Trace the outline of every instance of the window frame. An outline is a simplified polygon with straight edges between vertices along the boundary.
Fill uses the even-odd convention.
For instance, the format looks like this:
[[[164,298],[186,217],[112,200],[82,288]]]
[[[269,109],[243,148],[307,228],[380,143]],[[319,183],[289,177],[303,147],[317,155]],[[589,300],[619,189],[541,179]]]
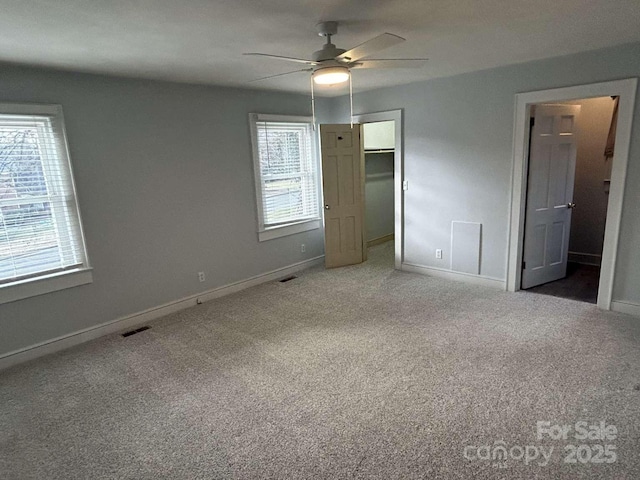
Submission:
[[[320,159],[317,134],[314,129],[313,118],[306,116],[280,115],[250,113],[249,118],[254,174],[254,183],[256,195],[257,219],[257,226],[258,238],[260,242],[321,228],[322,223],[322,191]],[[303,219],[273,226],[265,227],[262,189],[263,177],[260,165],[257,122],[297,123],[305,123],[310,125],[312,132],[310,136],[312,157],[316,169],[317,207],[317,217]]]
[[[70,206],[74,209],[78,219],[79,246],[84,254],[84,261],[81,266],[53,272],[49,270],[27,278],[23,278],[8,282],[0,285],[0,305],[6,303],[86,284],[93,283],[92,269],[87,249],[81,213],[79,205],[74,173],[69,148],[62,106],[57,104],[36,104],[0,103],[0,117],[4,115],[24,115],[45,116],[50,118],[52,124],[60,132],[59,153],[61,161],[67,163],[69,175],[69,184],[73,198],[70,202]],[[70,228],[65,223],[61,228]],[[43,165],[43,170],[51,167]]]

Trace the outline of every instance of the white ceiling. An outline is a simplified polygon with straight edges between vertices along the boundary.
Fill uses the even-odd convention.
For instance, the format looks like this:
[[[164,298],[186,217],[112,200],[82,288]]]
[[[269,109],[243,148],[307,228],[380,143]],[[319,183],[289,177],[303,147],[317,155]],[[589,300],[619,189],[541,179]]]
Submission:
[[[0,0],[0,61],[49,66],[83,71],[186,82],[308,92],[309,78],[301,74],[248,84],[251,79],[298,69],[299,65],[242,56],[243,52],[257,51],[281,55],[308,58],[324,41],[315,33],[315,24],[322,20],[339,20],[340,26],[333,43],[347,49],[385,31],[405,37],[408,41],[380,53],[377,58],[408,57],[428,57],[428,67],[416,70],[360,70],[353,73],[355,91],[410,82],[600,48],[640,40],[640,0],[266,0]],[[331,89],[326,94],[339,93]]]

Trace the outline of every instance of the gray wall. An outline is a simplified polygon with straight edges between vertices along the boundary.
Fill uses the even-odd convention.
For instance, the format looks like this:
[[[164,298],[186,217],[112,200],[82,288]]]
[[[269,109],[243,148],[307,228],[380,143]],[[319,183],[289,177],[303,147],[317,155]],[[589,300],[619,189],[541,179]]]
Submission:
[[[404,109],[404,156],[406,177],[409,181],[409,189],[405,198],[405,259],[408,263],[449,269],[451,221],[457,220],[483,223],[481,275],[505,280],[506,267],[515,93],[640,76],[640,44],[632,44],[604,50],[528,63],[406,85],[354,94],[355,112],[359,114],[397,109]],[[640,215],[640,99],[636,106],[616,274],[613,299],[640,304]],[[348,121],[348,101],[342,96],[333,100],[334,121]],[[442,248],[444,252],[442,261],[435,258],[435,248]]]
[[[152,307],[323,254],[323,233],[319,230],[259,243],[256,232],[257,219],[248,120],[248,112],[306,115],[311,114],[308,96],[122,79],[0,65],[0,102],[60,103],[63,107],[89,254],[94,270],[94,283],[0,306],[0,355]],[[198,283],[197,271],[206,271],[207,282]],[[319,99],[319,118],[323,118],[323,99]],[[306,243],[306,254],[300,251],[300,243]]]
[[[0,101],[60,103],[64,109],[88,246],[94,270],[94,283],[0,306],[0,354],[5,353],[322,254],[322,232],[314,231],[261,243],[256,240],[256,213],[247,112],[309,114],[307,96],[132,80],[4,66],[0,68]],[[448,269],[451,220],[473,221],[483,223],[482,276],[505,279],[510,188],[514,93],[640,76],[640,43],[616,48],[355,94],[355,108],[358,114],[404,108],[405,170],[411,186],[406,196],[406,262]],[[640,153],[640,100],[636,109],[613,299],[640,304]],[[344,97],[318,100],[320,121],[348,122],[348,102]],[[196,271],[207,271],[207,283],[198,283]],[[435,259],[435,248],[444,249],[444,259]],[[300,254],[300,242],[308,245],[306,254]]]
[[[569,248],[570,252],[589,255],[588,260],[598,263],[602,253],[608,197],[604,187],[604,180],[610,176],[609,171],[611,160],[605,161],[604,152],[612,117],[614,102],[610,97],[602,97],[568,102],[574,105],[581,105],[581,110],[578,119],[576,168],[573,199],[577,206],[572,213],[570,240]]]
[[[368,241],[389,235],[394,233],[394,153],[365,153],[365,218],[366,240]]]

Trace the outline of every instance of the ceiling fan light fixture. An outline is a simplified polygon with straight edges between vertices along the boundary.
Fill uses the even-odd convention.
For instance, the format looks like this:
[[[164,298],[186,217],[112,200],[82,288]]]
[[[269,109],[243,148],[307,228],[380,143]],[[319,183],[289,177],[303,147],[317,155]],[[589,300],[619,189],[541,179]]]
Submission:
[[[315,84],[322,85],[333,85],[343,83],[348,80],[350,75],[349,70],[346,66],[334,66],[330,67],[319,68],[313,72],[313,80]]]

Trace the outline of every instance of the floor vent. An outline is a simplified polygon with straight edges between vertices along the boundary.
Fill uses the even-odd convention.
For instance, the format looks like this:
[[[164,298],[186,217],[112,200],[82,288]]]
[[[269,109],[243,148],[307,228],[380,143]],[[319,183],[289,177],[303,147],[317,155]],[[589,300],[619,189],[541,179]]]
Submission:
[[[278,281],[281,283],[284,283],[292,280],[298,278],[297,276],[293,275],[284,278]]]
[[[144,326],[139,328],[138,329],[132,330],[122,334],[122,337],[127,337],[141,332],[147,330],[151,328],[148,326]]]

